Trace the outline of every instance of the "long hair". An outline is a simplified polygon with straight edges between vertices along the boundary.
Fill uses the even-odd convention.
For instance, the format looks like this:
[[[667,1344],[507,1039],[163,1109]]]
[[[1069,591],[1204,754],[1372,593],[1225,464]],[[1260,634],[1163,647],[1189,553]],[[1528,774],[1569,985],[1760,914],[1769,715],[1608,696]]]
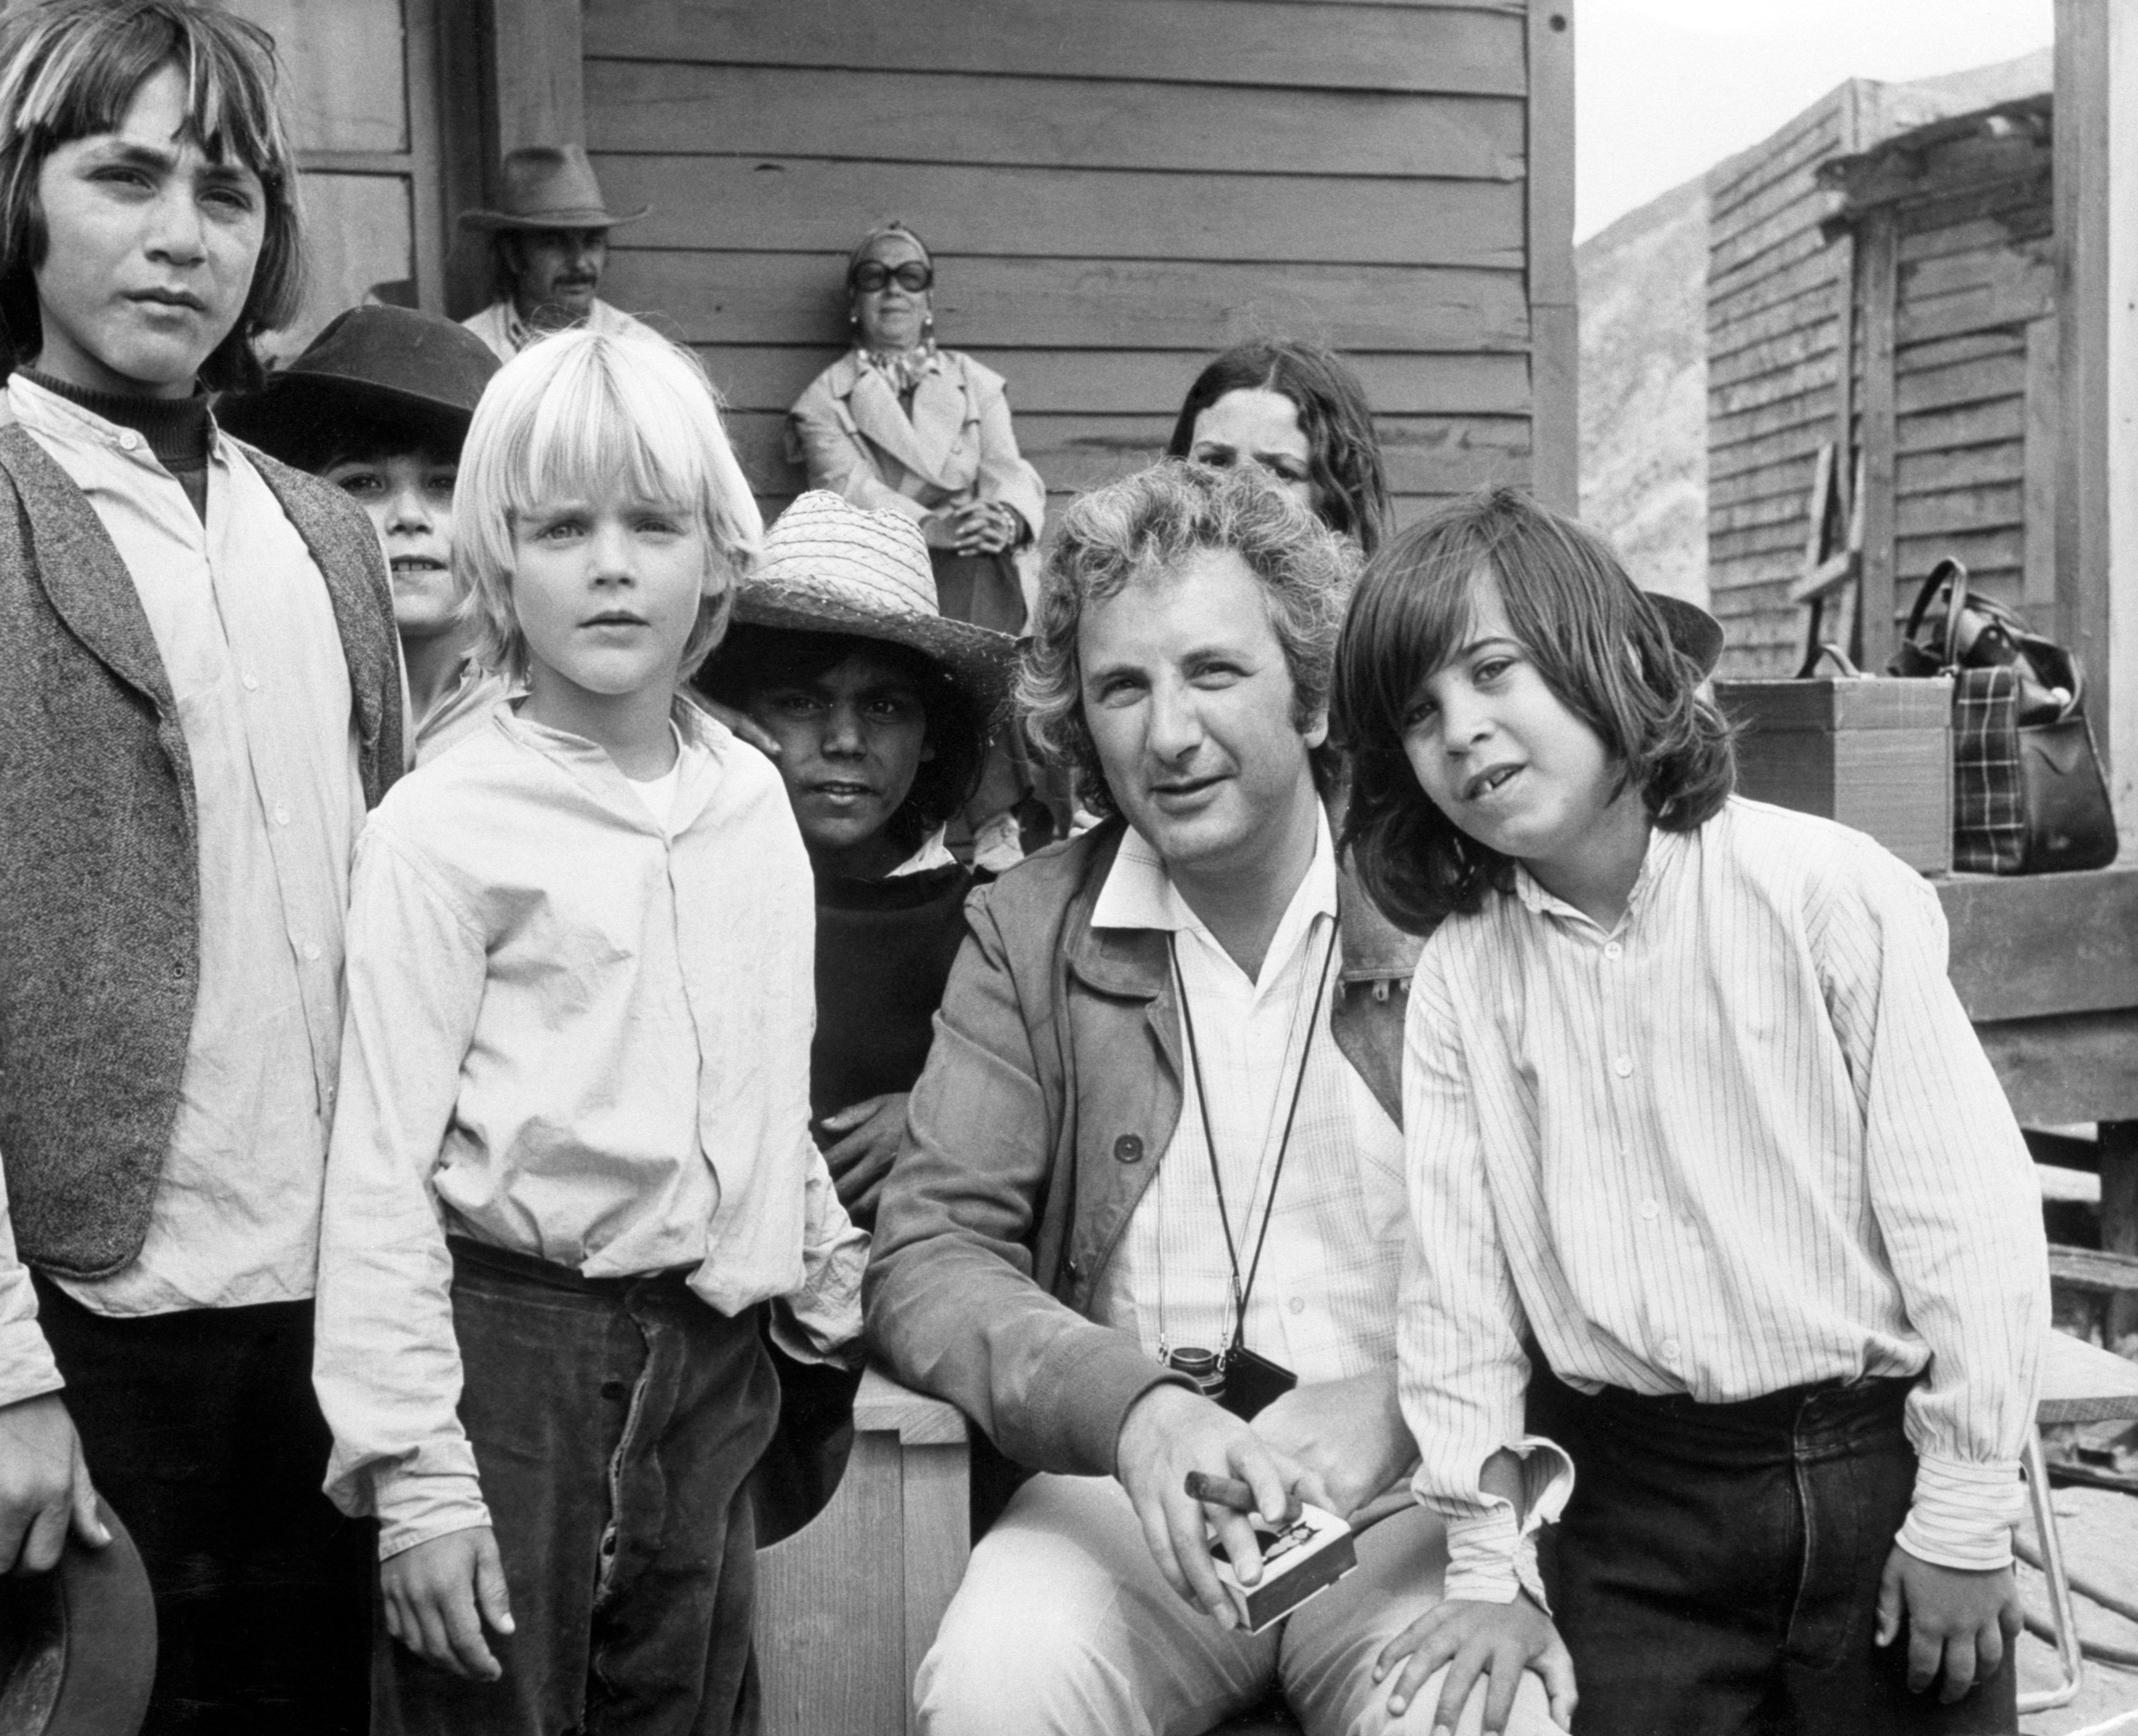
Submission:
[[[652,334],[611,335],[579,328],[539,339],[505,365],[484,390],[463,447],[456,495],[453,566],[478,632],[476,653],[483,662],[518,678],[526,675],[529,650],[512,602],[515,522],[560,499],[605,497],[619,489],[692,514],[706,539],[709,558],[699,617],[683,651],[681,675],[691,675],[725,632],[735,585],[755,560],[762,536],[761,517],[722,427],[715,392],[693,355]]]
[[[975,793],[984,764],[988,737],[984,713],[935,661],[915,648],[865,635],[744,624],[736,625],[696,676],[696,685],[710,698],[744,710],[764,692],[785,686],[807,686],[856,654],[877,661],[910,681],[918,694],[925,721],[925,741],[934,754],[920,763],[904,802],[884,827],[898,847],[910,854],[930,832],[954,817]]]
[[[1306,734],[1324,714],[1329,697],[1331,660],[1356,558],[1350,549],[1289,497],[1251,469],[1228,472],[1169,460],[1081,495],[1063,513],[1049,546],[1038,605],[1018,671],[1017,700],[1029,738],[1044,758],[1073,773],[1080,800],[1101,816],[1118,811],[1083,711],[1078,642],[1084,612],[1140,578],[1174,570],[1199,551],[1236,553],[1264,585],[1269,617],[1292,681],[1292,725]],[[1312,753],[1316,783],[1326,791],[1334,780],[1337,762],[1325,744]]]
[[[1366,567],[1336,649],[1331,732],[1350,755],[1352,782],[1344,836],[1367,891],[1394,923],[1424,934],[1447,914],[1477,910],[1488,890],[1512,890],[1513,861],[1464,834],[1425,795],[1404,753],[1405,721],[1422,687],[1468,639],[1481,585],[1494,586],[1510,626],[1554,695],[1600,739],[1624,787],[1637,788],[1654,823],[1664,830],[1689,831],[1714,816],[1735,787],[1734,755],[1728,723],[1700,693],[1703,671],[1672,643],[1662,614],[1634,585],[1609,545],[1588,529],[1509,487],[1472,494],[1399,534]]]
[[[1293,403],[1310,450],[1310,472],[1316,487],[1321,519],[1334,532],[1353,538],[1370,558],[1393,527],[1393,513],[1379,445],[1363,386],[1348,365],[1328,349],[1292,339],[1264,339],[1234,347],[1208,364],[1189,388],[1166,451],[1169,457],[1188,457],[1193,445],[1195,424],[1203,412],[1233,391],[1263,389],[1277,393]]]
[[[42,347],[42,331],[34,275],[45,259],[49,238],[37,193],[43,163],[61,144],[117,129],[140,85],[164,66],[176,67],[184,80],[189,128],[204,153],[216,160],[241,162],[259,176],[265,200],[263,241],[248,294],[235,325],[202,365],[201,378],[212,388],[249,385],[256,372],[250,341],[295,318],[303,297],[302,227],[295,164],[278,98],[278,66],[272,37],[247,21],[188,0],[47,0],[0,17],[0,343],[7,367],[23,364]]]

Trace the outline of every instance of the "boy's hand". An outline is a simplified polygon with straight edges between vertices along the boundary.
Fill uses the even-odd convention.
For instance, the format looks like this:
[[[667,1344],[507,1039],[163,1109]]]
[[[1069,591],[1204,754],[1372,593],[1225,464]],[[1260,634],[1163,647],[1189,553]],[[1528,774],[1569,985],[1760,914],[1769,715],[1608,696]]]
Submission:
[[[779,742],[744,711],[701,695],[693,694],[692,698],[703,710],[729,729],[730,732],[777,762],[782,754]]]
[[[1950,1568],[1921,1560],[1896,1543],[1883,1570],[1878,1601],[1876,1644],[1886,1647],[1897,1636],[1905,1617],[1909,1632],[1907,1681],[1911,1691],[1921,1693],[1943,1674],[1939,1698],[1947,1704],[1960,1700],[1975,1684],[1994,1675],[2023,1626],[2021,1600],[2011,1568],[1976,1571]]]
[[[1254,1418],[1252,1427],[1269,1445],[1319,1475],[1332,1504],[1328,1509],[1345,1519],[1396,1485],[1417,1458],[1417,1448],[1398,1405],[1393,1365],[1352,1378],[1301,1385],[1280,1396]]]
[[[1462,1600],[1446,1600],[1418,1618],[1384,1648],[1374,1664],[1374,1679],[1380,1681],[1400,1658],[1408,1657],[1394,1685],[1389,1704],[1392,1714],[1401,1715],[1421,1686],[1444,1664],[1447,1668],[1434,1714],[1434,1731],[1454,1729],[1481,1673],[1488,1679],[1482,1729],[1495,1735],[1505,1729],[1525,1670],[1535,1670],[1548,1692],[1550,1717],[1561,1728],[1570,1728],[1578,1698],[1570,1656],[1550,1619],[1523,1594],[1502,1605]]]
[[[427,1662],[465,1678],[496,1681],[503,1671],[481,1636],[483,1622],[499,1635],[514,1632],[501,1563],[492,1528],[486,1525],[458,1530],[417,1544],[382,1563],[380,1577],[386,1625],[392,1636]]]
[[[1197,1500],[1185,1494],[1185,1477],[1191,1470],[1243,1480],[1253,1490],[1264,1517],[1273,1519],[1286,1513],[1296,1497],[1326,1508],[1329,1500],[1318,1477],[1267,1446],[1244,1421],[1198,1394],[1170,1384],[1153,1387],[1136,1400],[1123,1421],[1117,1442],[1116,1477],[1129,1495],[1154,1560],[1174,1591],[1228,1629],[1237,1626],[1237,1614],[1215,1572],[1206,1531],[1206,1519],[1217,1528],[1220,1543],[1242,1585],[1253,1585],[1261,1577],[1261,1558],[1249,1516]]]
[[[90,1548],[101,1548],[110,1542],[110,1534],[98,1515],[98,1503],[72,1422],[58,1393],[46,1393],[0,1407],[0,1571],[41,1574],[59,1562],[69,1527]]]
[[[826,1116],[819,1124],[824,1134],[838,1136],[823,1152],[841,1202],[850,1214],[860,1210],[871,1210],[900,1148],[904,1134],[908,1093],[887,1093],[867,1098]]]

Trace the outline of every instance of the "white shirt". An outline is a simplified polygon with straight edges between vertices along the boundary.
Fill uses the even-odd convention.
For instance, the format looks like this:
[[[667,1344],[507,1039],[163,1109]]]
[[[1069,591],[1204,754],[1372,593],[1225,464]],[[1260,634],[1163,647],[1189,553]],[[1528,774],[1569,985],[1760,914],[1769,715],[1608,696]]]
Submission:
[[[519,315],[515,301],[508,296],[494,302],[460,323],[481,339],[502,362],[509,362],[530,344],[550,333],[530,325]],[[583,325],[597,332],[615,336],[638,331],[655,335],[642,321],[596,298]]]
[[[1416,1247],[1404,1204],[1402,1135],[1331,1036],[1336,878],[1332,841],[1323,817],[1311,866],[1281,920],[1257,979],[1250,979],[1179,895],[1154,850],[1130,830],[1093,909],[1092,925],[1170,932],[1192,1015],[1243,1284],[1276,1174],[1276,1155],[1304,1050],[1306,1075],[1258,1273],[1248,1298],[1246,1344],[1310,1383],[1359,1376],[1394,1362],[1397,1293],[1406,1252]],[[1232,1319],[1232,1272],[1184,1031],[1183,1109],[1172,1137],[1096,1288],[1093,1317],[1135,1337],[1148,1354],[1185,1346],[1223,1349]],[[1307,1022],[1320,987],[1320,1016]]]
[[[1451,1558],[1459,1568],[1479,1539],[1510,1548],[1508,1516],[1477,1490],[1482,1460],[1521,1432],[1528,1329],[1554,1370],[1573,1384],[1731,1402],[1820,1380],[1919,1376],[1905,1418],[1921,1466],[1901,1543],[1923,1559],[1965,1569],[2003,1566],[2021,1499],[2018,1460],[2033,1419],[2038,1340],[2048,1323],[2046,1258],[2038,1189],[2020,1132],[1946,977],[1946,928],[1934,891],[1871,839],[1824,821],[1737,798],[1692,834],[1655,831],[1623,920],[1608,934],[1520,874],[1516,892],[1443,924],[1425,947],[1409,1002],[1403,1108],[1413,1212],[1430,1258],[1403,1297],[1402,1401],[1424,1456],[1417,1491],[1449,1518]]]
[[[452,1314],[448,1231],[605,1278],[691,1267],[693,1291],[726,1314],[774,1297],[820,1349],[857,1336],[866,1237],[850,1226],[809,1131],[808,1052],[813,1020],[814,881],[778,771],[709,717],[679,702],[684,742],[670,820],[658,822],[599,746],[496,709],[488,726],[395,785],[360,840],[352,891],[343,1103],[334,1130],[322,1235],[315,1382],[334,1439],[327,1488],[348,1512],[379,1515],[382,1553],[487,1520],[467,1440],[455,1414],[461,1373]]]
[[[343,922],[351,851],[364,815],[350,682],[329,596],[305,544],[235,443],[212,434],[205,523],[143,439],[15,373],[7,381],[7,404],[21,423],[84,492],[133,578],[174,698],[195,797],[199,880],[199,985],[175,1119],[140,1255],[111,1277],[55,1280],[93,1312],[125,1315],[305,1299],[313,1293],[320,1192],[339,1062]]]

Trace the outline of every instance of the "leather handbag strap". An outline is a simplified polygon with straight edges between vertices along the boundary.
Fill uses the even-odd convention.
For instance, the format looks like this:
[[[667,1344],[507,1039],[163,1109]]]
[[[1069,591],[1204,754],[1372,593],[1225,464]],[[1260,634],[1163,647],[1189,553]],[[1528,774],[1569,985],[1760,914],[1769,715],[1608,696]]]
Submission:
[[[1840,646],[1832,641],[1821,641],[1813,650],[1798,672],[1798,679],[1811,678],[1816,675],[1821,662],[1833,661],[1842,677],[1861,678],[1862,672]]]
[[[1952,584],[1953,596],[1947,603],[1940,661],[1948,668],[1958,661],[1957,624],[1966,596],[1968,581],[1965,566],[1957,559],[1949,557],[1940,560],[1921,585],[1910,613],[1904,632],[1904,638],[1914,642],[1931,602],[1948,581]]]

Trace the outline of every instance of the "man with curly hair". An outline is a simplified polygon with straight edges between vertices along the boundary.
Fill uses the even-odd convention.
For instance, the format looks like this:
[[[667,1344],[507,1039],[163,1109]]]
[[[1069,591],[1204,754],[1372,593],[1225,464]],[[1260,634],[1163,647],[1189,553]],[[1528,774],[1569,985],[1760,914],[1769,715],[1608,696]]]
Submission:
[[[1384,924],[1338,869],[1329,818],[1326,694],[1353,556],[1302,509],[1256,475],[1169,462],[1094,492],[1068,510],[1052,550],[1018,693],[1030,734],[1106,823],[979,890],[881,1211],[866,1297],[871,1337],[903,1378],[958,1403],[1023,1480],[983,1539],[915,1683],[922,1729],[939,1734],[1201,1729],[1281,1688],[1310,1733],[1428,1728],[1445,1681],[1452,1725],[1482,1663],[1492,1680],[1461,1727],[1543,1729],[1545,1698],[1519,1657],[1462,1657],[1398,1714],[1373,1671],[1382,1644],[1438,1602],[1447,1559],[1441,1522],[1399,1493],[1415,1452],[1395,1402],[1396,1292],[1402,1267],[1422,1256],[1406,1222],[1398,1122],[1403,996],[1418,947]],[[1394,1489],[1401,1512],[1359,1537],[1358,1569],[1276,1627],[1244,1631],[1219,1581],[1207,1527],[1244,1581],[1260,1559],[1247,1517],[1186,1494],[1193,1471],[1242,1480],[1272,1521],[1298,1499],[1353,1514]],[[1564,1652],[1540,1617],[1535,1662],[1560,1699],[1570,1690]]]

